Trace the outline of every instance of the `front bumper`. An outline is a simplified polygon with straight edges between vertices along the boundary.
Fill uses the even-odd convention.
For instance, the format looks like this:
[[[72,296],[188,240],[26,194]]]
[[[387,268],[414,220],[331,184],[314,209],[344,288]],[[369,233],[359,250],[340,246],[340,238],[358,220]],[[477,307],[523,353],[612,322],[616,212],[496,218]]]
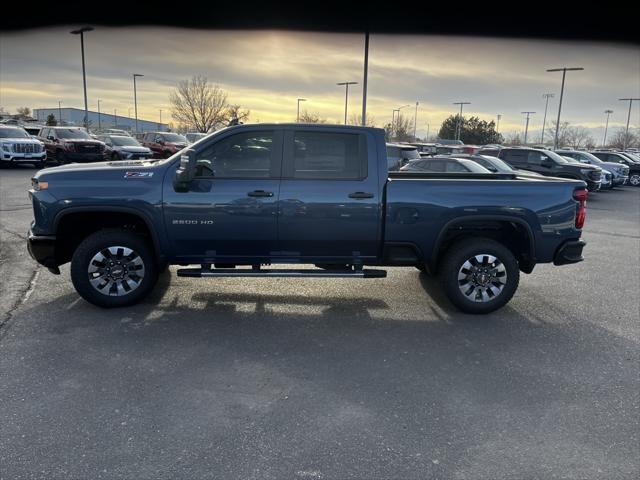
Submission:
[[[15,153],[12,152],[10,153],[4,151],[0,151],[0,161],[15,164],[19,163],[23,163],[44,162],[46,159],[46,150],[45,152],[29,154]]]
[[[628,181],[628,176],[619,176],[612,179],[612,182],[614,186],[623,185]]]
[[[48,235],[36,235],[31,231],[28,232],[27,248],[31,257],[54,273],[59,273],[58,266],[55,255],[56,237]]]
[[[591,192],[599,190],[601,187],[601,182],[588,179],[584,181],[586,182],[588,191],[592,191]]]
[[[554,265],[563,265],[581,262],[585,259],[582,255],[582,251],[587,242],[580,240],[571,240],[563,243],[557,250],[554,256],[554,260],[553,261]]]

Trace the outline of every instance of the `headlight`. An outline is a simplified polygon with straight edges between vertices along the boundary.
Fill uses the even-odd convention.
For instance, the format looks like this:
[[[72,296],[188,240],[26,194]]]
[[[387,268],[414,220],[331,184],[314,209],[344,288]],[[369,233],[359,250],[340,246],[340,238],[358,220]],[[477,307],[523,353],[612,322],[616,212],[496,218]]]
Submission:
[[[0,143],[2,150],[7,151],[5,152],[10,152],[11,150],[11,144],[5,143]]]
[[[580,169],[581,173],[586,176],[590,176],[597,171],[594,170],[588,169]]]
[[[65,146],[68,150],[73,152],[74,151],[76,150],[74,144],[66,141]]]
[[[40,181],[35,178],[31,178],[32,187],[35,191],[39,191],[48,189],[48,182]]]

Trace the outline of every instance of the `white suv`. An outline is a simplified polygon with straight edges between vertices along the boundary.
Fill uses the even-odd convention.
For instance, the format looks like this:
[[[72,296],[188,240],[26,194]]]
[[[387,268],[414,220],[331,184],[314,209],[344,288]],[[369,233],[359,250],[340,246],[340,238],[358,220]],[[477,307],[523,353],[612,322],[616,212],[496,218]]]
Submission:
[[[11,164],[24,163],[30,163],[37,167],[43,168],[46,160],[46,152],[44,144],[35,138],[31,136],[21,127],[5,125],[0,125],[0,166]]]

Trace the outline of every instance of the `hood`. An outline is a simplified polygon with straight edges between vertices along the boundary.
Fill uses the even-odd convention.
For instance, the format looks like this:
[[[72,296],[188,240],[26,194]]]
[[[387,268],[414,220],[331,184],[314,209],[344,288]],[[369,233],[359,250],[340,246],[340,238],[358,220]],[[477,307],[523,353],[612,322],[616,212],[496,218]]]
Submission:
[[[63,142],[79,142],[91,144],[97,144],[99,145],[104,143],[102,142],[94,139],[74,138],[69,138],[67,139],[59,139]]]
[[[565,168],[572,168],[576,170],[587,170],[598,171],[602,170],[599,166],[589,165],[591,164],[575,163],[569,163],[567,164],[563,164],[564,169]]]
[[[129,161],[112,161],[85,163],[74,163],[47,168],[39,171],[34,177],[40,179],[58,175],[70,178],[78,174],[78,178],[81,179],[83,175],[107,173],[135,169],[148,169],[155,166],[154,162],[139,160],[133,160]]]
[[[149,148],[141,146],[114,146],[113,149],[119,151],[129,152],[136,153],[149,153],[151,152]]]
[[[16,144],[32,144],[34,143],[41,144],[42,142],[35,138],[31,138],[19,137],[17,138],[0,138],[0,142],[10,142]]]
[[[624,170],[630,168],[626,165],[614,162],[604,162],[598,165],[604,170],[605,169],[611,172],[612,169],[616,170],[620,169]]]

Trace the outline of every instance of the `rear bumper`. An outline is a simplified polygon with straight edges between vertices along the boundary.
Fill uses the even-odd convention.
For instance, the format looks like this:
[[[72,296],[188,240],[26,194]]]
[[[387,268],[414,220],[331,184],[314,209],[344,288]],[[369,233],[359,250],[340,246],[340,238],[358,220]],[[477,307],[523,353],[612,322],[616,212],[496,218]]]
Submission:
[[[34,235],[32,231],[28,231],[27,248],[31,257],[39,263],[50,269],[57,270],[58,265],[55,254],[56,238],[55,236]]]
[[[557,250],[554,256],[554,260],[553,261],[554,265],[562,265],[576,263],[583,261],[582,251],[587,242],[580,240],[569,240],[571,241],[564,242]]]

